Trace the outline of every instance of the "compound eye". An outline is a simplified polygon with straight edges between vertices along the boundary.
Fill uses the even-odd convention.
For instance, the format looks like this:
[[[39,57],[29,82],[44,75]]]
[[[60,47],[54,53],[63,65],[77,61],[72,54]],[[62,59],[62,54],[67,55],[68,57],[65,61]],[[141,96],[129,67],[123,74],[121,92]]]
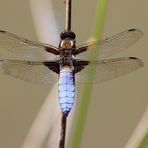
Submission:
[[[61,48],[65,49],[69,49],[73,47],[73,41],[66,39],[62,41],[61,44]]]

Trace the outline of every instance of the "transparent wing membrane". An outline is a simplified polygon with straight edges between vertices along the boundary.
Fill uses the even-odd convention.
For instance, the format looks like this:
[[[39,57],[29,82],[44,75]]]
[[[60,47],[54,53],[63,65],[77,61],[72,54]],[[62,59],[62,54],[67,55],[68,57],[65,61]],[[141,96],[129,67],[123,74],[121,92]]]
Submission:
[[[4,74],[9,75],[16,78],[26,81],[39,84],[44,84],[53,83],[57,81],[58,79],[58,75],[51,70],[46,66],[43,64],[44,62],[27,61],[13,60],[0,60],[0,72]]]
[[[0,30],[0,47],[9,51],[13,53],[23,60],[52,60],[56,59],[59,52],[57,48],[51,45],[28,40],[25,39],[8,32]]]
[[[117,77],[120,76],[127,74],[138,69],[143,66],[143,62],[139,59],[134,57],[124,57],[122,58],[109,59],[105,60],[92,61],[87,65],[81,71],[76,74],[76,81],[84,83],[97,83],[109,80]]]
[[[110,37],[104,40],[99,41],[95,42],[95,41],[87,43],[83,45],[77,47],[77,49],[75,53],[76,57],[84,59],[92,58],[91,59],[94,57],[98,57],[96,58],[99,59],[105,59],[124,50],[131,46],[141,38],[143,34],[139,29],[129,29],[131,30],[127,30],[116,35]],[[93,49],[93,54],[92,52]],[[84,51],[86,52],[83,52]],[[97,56],[96,55],[97,53]]]

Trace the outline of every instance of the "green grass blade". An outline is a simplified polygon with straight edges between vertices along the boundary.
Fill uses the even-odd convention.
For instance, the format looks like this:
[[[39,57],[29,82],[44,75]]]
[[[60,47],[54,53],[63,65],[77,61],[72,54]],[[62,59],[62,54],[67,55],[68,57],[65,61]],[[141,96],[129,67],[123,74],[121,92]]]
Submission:
[[[86,115],[88,107],[90,97],[91,93],[92,87],[91,85],[84,85],[83,89],[80,92],[80,97],[78,105],[78,110],[75,117],[72,132],[72,136],[70,140],[69,147],[70,148],[78,148],[81,140],[83,129],[85,122]],[[97,6],[96,9],[96,18],[94,24],[93,33],[92,31],[92,36],[97,39],[100,39],[100,37],[102,33],[103,26],[105,13],[106,4],[106,0],[98,0]],[[90,56],[94,57],[93,54],[96,53],[94,50],[97,50],[98,53],[99,49],[94,49]],[[88,79],[91,79],[92,75],[89,74],[87,75]]]
[[[144,135],[138,147],[136,148],[148,148],[148,130],[147,130]]]

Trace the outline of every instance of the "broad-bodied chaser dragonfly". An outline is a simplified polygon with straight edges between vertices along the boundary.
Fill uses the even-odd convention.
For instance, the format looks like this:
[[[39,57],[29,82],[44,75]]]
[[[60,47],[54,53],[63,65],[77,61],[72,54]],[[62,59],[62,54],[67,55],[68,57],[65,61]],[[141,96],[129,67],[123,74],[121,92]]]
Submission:
[[[88,83],[96,83],[106,81],[133,71],[143,66],[143,62],[139,59],[134,57],[126,57],[107,59],[111,56],[117,53],[126,49],[132,45],[142,37],[143,33],[138,29],[133,29],[127,30],[116,35],[110,37],[104,40],[98,41],[93,41],[76,47],[76,37],[75,33],[71,31],[71,0],[64,0],[66,7],[66,17],[65,30],[60,35],[60,40],[59,47],[57,47],[47,44],[37,42],[25,39],[15,35],[6,31],[0,30],[0,47],[1,47],[19,56],[21,59],[17,60],[7,59],[0,60],[0,68],[3,73],[23,80],[35,83],[42,84],[46,84],[57,81],[59,75],[59,101],[62,112],[66,118],[73,105],[75,93],[75,80]],[[94,52],[95,58],[88,56],[89,54],[94,48],[99,50],[99,54],[96,58],[96,54]],[[95,77],[86,77],[87,74],[91,73],[95,67]]]
[[[128,73],[138,69],[143,66],[143,62],[139,59],[135,57],[126,57],[107,59],[111,56],[117,53],[126,49],[132,45],[136,42],[142,37],[143,33],[138,29],[130,29],[108,38],[104,40],[90,42],[76,47],[75,33],[71,31],[65,31],[61,33],[60,37],[61,39],[58,47],[25,39],[8,32],[0,30],[0,47],[1,47],[19,56],[22,60],[18,60],[6,59],[0,60],[0,68],[3,73],[11,76],[16,78],[31,82],[41,84],[46,84],[57,81],[59,75],[59,101],[61,108],[62,112],[67,116],[70,111],[72,107],[74,102],[75,88],[75,79],[82,82],[93,83],[103,82]],[[89,60],[87,55],[94,47],[99,49],[99,54],[96,60]],[[95,75],[94,79],[89,80],[85,77],[86,73],[92,73],[91,67],[95,65]]]

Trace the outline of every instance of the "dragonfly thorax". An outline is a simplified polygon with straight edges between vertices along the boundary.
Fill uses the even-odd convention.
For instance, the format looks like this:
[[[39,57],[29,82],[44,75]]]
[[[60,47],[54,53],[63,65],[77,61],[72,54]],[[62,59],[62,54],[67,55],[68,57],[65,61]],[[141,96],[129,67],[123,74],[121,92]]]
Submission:
[[[67,65],[68,66],[72,65],[74,59],[73,56],[72,52],[72,48],[68,49],[63,48],[62,50],[61,48],[60,59],[60,63],[63,65]]]

